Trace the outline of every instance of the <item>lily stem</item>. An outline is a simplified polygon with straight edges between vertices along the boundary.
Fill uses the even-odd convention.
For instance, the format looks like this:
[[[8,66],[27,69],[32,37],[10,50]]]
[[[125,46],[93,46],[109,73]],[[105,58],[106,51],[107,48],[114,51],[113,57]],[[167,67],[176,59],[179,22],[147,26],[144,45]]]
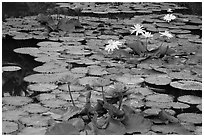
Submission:
[[[119,105],[118,110],[120,110],[122,103],[123,99],[123,95],[120,95]]]
[[[68,84],[68,89],[70,96],[73,106],[75,106],[75,105],[71,92],[70,88],[70,84]]]
[[[103,86],[101,86],[102,90],[103,101],[105,102],[106,101],[104,93]]]

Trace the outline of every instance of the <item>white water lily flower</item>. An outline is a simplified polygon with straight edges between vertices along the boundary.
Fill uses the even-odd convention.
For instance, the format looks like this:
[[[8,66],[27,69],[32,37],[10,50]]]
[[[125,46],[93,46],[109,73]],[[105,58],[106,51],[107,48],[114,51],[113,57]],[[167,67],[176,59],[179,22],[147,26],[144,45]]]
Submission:
[[[173,12],[171,8],[169,8],[168,7],[167,12]]]
[[[152,32],[145,32],[141,34],[146,38],[150,38],[154,36],[150,33]]]
[[[159,36],[165,36],[169,39],[173,37],[173,36],[170,32],[166,30],[166,31],[162,33],[163,32],[158,32],[162,35]]]
[[[138,34],[141,34],[145,32],[145,30],[142,30],[145,28],[142,28],[143,26],[139,24],[135,24],[137,25],[133,25],[135,26],[130,28],[133,30],[130,30],[132,35],[135,31],[136,32],[136,36],[138,36]]]
[[[119,49],[119,47],[117,47],[122,45],[122,42],[113,40],[109,40],[108,43],[108,45],[106,45],[105,50],[109,51],[107,52],[114,51],[114,49]]]
[[[172,20],[176,19],[176,16],[172,14],[166,14],[163,18],[165,21],[170,22]]]

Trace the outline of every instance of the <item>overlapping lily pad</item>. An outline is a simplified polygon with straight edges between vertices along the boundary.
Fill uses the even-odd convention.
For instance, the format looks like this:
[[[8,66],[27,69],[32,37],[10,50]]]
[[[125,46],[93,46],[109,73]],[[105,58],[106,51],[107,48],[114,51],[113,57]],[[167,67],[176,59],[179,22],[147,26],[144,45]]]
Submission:
[[[30,84],[27,88],[32,91],[39,92],[46,92],[56,89],[58,86],[54,84],[44,83],[39,83],[35,84]]]
[[[202,98],[197,96],[189,95],[186,95],[178,97],[178,101],[190,104],[201,104],[202,102]]]
[[[150,76],[146,78],[145,77],[145,82],[150,83],[148,84],[161,85],[166,85],[170,84],[171,80],[171,78],[170,78],[166,75],[157,75],[153,76]]]
[[[8,134],[14,132],[18,130],[18,124],[14,122],[4,121],[2,123],[2,133],[4,134]]]
[[[202,114],[190,113],[182,113],[178,115],[177,114],[177,118],[182,121],[185,122],[187,122],[197,124],[202,123]]]
[[[28,97],[15,96],[12,96],[8,97],[3,97],[2,100],[3,104],[6,104],[16,106],[22,106],[31,102],[32,102],[32,99]]]
[[[175,81],[170,83],[171,86],[178,89],[185,90],[200,91],[202,90],[202,83],[201,82],[193,81],[188,80],[190,81],[185,80],[187,81],[183,80],[179,80],[181,81]]]

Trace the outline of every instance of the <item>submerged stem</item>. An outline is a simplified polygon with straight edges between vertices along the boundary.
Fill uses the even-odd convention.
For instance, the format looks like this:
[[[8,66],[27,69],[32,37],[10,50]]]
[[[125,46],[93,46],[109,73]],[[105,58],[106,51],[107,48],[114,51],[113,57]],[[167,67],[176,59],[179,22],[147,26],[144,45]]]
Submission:
[[[71,92],[70,88],[70,84],[68,84],[68,89],[70,96],[73,106],[75,106],[75,105]]]
[[[103,86],[101,86],[102,90],[103,101],[105,102],[106,101],[104,93]]]
[[[120,110],[122,104],[123,96],[124,95],[120,95],[119,105],[118,110]]]

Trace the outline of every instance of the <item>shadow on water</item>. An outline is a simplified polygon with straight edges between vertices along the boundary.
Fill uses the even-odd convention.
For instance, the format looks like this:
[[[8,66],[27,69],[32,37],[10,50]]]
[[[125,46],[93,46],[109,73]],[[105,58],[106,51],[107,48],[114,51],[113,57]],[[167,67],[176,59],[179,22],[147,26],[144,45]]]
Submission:
[[[31,39],[27,40],[15,40],[11,38],[13,37],[7,36],[6,37],[2,39],[2,64],[3,66],[8,65],[16,65],[21,67],[22,69],[18,71],[14,72],[4,72],[2,75],[2,83],[4,83],[2,89],[3,93],[8,92],[13,95],[20,95],[22,90],[25,90],[27,85],[23,80],[24,77],[33,73],[34,73],[33,68],[37,66],[42,65],[42,63],[38,62],[36,62],[32,56],[24,54],[20,54],[13,52],[14,49],[24,47],[36,47],[36,44],[42,40]]]

